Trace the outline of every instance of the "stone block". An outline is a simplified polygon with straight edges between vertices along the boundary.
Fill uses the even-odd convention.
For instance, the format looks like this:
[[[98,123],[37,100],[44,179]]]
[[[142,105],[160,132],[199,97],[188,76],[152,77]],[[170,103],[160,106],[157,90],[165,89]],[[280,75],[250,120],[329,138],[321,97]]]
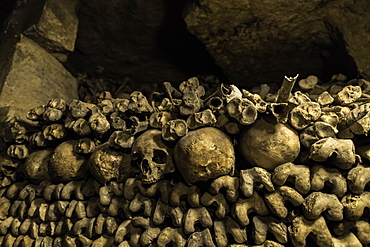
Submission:
[[[36,23],[28,23],[29,27],[25,30],[24,34],[35,41],[50,52],[56,53],[63,52],[61,53],[69,52],[73,52],[77,35],[78,25],[78,19],[76,15],[76,12],[78,4],[78,0],[63,0],[59,1],[51,0],[45,0],[45,2],[39,19],[34,21]]]
[[[48,52],[26,36],[20,35],[17,43],[12,48],[13,53],[4,53],[0,54],[0,59],[10,60],[9,67],[0,71],[0,78],[3,78],[0,82],[0,111],[3,118],[6,116],[16,116],[22,120],[25,120],[27,111],[32,108],[47,103],[50,99],[57,98],[64,98],[68,103],[73,99],[78,99],[78,84],[76,79],[51,55]]]

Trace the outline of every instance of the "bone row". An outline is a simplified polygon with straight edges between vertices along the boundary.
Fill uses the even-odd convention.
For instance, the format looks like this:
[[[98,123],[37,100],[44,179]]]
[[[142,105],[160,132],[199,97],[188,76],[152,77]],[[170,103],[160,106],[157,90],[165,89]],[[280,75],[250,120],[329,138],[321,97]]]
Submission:
[[[28,136],[25,128],[10,120],[3,132],[5,141],[15,143],[8,148],[8,156],[24,159],[30,152],[29,147],[43,147],[54,141],[62,139],[71,131],[81,137],[91,137],[108,140],[111,146],[121,148],[130,148],[134,140],[134,135],[145,130],[149,127],[162,129],[162,137],[168,141],[174,141],[186,134],[188,130],[206,126],[213,126],[221,128],[230,134],[236,134],[241,130],[243,125],[250,125],[256,120],[258,113],[270,112],[281,122],[288,122],[298,130],[303,130],[301,137],[301,143],[307,147],[320,139],[332,137],[351,138],[356,134],[360,135],[367,134],[366,120],[368,116],[362,116],[370,107],[369,98],[366,93],[369,83],[364,80],[349,81],[346,85],[338,87],[336,83],[326,87],[320,86],[316,91],[305,94],[299,91],[295,92],[288,102],[282,103],[273,103],[265,101],[266,93],[262,89],[256,94],[238,88],[232,85],[228,88],[222,85],[216,92],[204,100],[200,99],[205,93],[197,78],[191,78],[180,85],[180,92],[174,88],[168,83],[164,83],[167,91],[165,96],[160,103],[156,102],[149,103],[146,97],[140,92],[136,91],[131,94],[129,99],[113,99],[109,92],[100,93],[97,105],[75,100],[68,105],[61,99],[50,100],[48,104],[32,109],[27,116],[32,120],[44,122],[41,130]],[[93,143],[85,143],[86,149],[80,152],[91,153],[94,147]],[[179,110],[177,114],[175,108]]]
[[[143,228],[139,235],[150,228],[158,234],[149,241],[159,240],[159,234],[164,230],[160,227],[168,216],[172,221],[172,229],[181,229],[182,238],[190,234],[196,234],[195,225],[199,222],[204,229],[213,228],[215,235],[220,228],[233,235],[236,242],[243,243],[247,241],[246,228],[252,221],[255,231],[253,237],[256,244],[265,243],[267,232],[271,232],[281,244],[288,242],[288,231],[294,244],[299,247],[311,231],[320,239],[322,231],[317,233],[314,226],[306,233],[306,228],[299,225],[321,224],[321,230],[326,220],[337,221],[338,225],[334,232],[342,237],[349,235],[348,229],[354,228],[358,230],[357,238],[364,244],[368,244],[370,239],[362,236],[362,229],[367,230],[369,224],[361,218],[366,207],[370,208],[370,192],[363,191],[370,177],[364,175],[369,168],[357,167],[352,170],[361,169],[358,174],[363,177],[357,180],[364,184],[354,186],[357,189],[350,194],[346,194],[346,181],[336,169],[328,169],[318,165],[312,168],[311,175],[308,167],[286,163],[276,168],[272,175],[262,168],[254,168],[241,171],[240,177],[223,176],[213,181],[208,191],[202,195],[198,187],[185,185],[181,182],[172,186],[168,180],[162,180],[148,187],[144,187],[138,179],[130,178],[123,184],[111,182],[106,186],[101,186],[94,180],[71,182],[65,185],[44,184],[36,185],[30,184],[26,181],[13,184],[7,190],[3,189],[2,206],[0,233],[4,235],[9,232],[15,237],[26,234],[32,225],[40,231],[41,222],[53,222],[52,225],[59,221],[62,226],[66,221],[79,220],[67,232],[76,236],[81,229],[104,220],[98,228],[106,227],[106,231],[116,236],[120,225],[129,223]],[[300,206],[304,216],[297,216],[288,228],[283,221],[294,217],[294,213],[284,206],[285,201],[289,201],[296,207]],[[321,190],[328,182],[332,185],[333,195],[314,191],[304,199],[301,194],[305,194],[312,190]],[[264,196],[254,190],[256,184],[265,188],[266,192]],[[284,185],[289,178],[294,178],[295,188]],[[217,206],[212,216],[209,209],[215,202]],[[334,241],[332,235],[328,234],[325,241]],[[269,210],[281,220],[269,217]],[[121,213],[126,220],[120,223],[118,217]],[[249,214],[255,212],[258,216],[249,219]],[[159,194],[161,198],[156,201],[152,198]],[[207,230],[201,235],[207,240]],[[227,244],[227,239],[216,239]],[[38,238],[34,229],[33,238]],[[218,242],[218,246],[228,246]],[[181,199],[185,196],[187,198],[185,202]],[[143,220],[147,223],[135,223]],[[297,231],[302,233],[293,236]],[[100,235],[98,230],[95,234]]]

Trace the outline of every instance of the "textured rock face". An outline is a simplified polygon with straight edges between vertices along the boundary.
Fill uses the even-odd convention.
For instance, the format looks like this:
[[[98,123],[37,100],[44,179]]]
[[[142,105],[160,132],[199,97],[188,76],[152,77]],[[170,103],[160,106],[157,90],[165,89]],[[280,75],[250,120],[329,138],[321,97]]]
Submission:
[[[334,53],[343,52],[343,56],[338,63],[337,67],[348,68],[353,61],[347,56],[345,49],[351,55],[359,70],[364,76],[368,76],[370,63],[365,59],[364,50],[370,39],[368,32],[369,15],[364,13],[370,6],[366,0],[358,1],[345,0],[331,2],[318,0],[314,1],[271,1],[247,1],[235,0],[229,1],[215,0],[205,0],[198,3],[193,2],[188,6],[184,17],[189,31],[194,34],[205,44],[207,49],[231,81],[238,84],[251,85],[273,81],[280,81],[284,74],[319,74],[325,67],[327,62],[332,62]]]
[[[153,45],[157,42],[157,36],[166,15],[166,7],[163,0],[147,1],[102,1],[98,0],[88,1],[84,0],[80,6],[79,17],[80,23],[76,45],[76,49],[80,52],[73,53],[70,60],[74,67],[82,71],[84,70],[90,73],[96,72],[110,76],[125,75],[146,83],[156,81],[159,77],[164,78],[171,78],[178,77],[175,73],[181,75],[181,72],[162,55],[158,48]]]
[[[9,70],[1,70],[0,78],[5,78],[4,81],[0,81],[2,87],[0,95],[0,109],[14,107],[20,110],[12,111],[12,115],[17,115],[24,119],[27,111],[32,108],[47,103],[50,99],[57,98],[64,98],[68,103],[73,99],[78,98],[77,91],[77,81],[55,58],[37,44],[25,36],[21,36],[19,41],[14,48],[14,53],[7,57],[2,57],[1,59],[11,60],[11,64]]]
[[[34,24],[26,31],[26,35],[37,41],[41,45],[51,52],[58,52],[73,51],[76,38],[77,35],[78,21],[76,13],[77,4],[78,0],[66,0],[60,1],[46,0],[39,20]]]

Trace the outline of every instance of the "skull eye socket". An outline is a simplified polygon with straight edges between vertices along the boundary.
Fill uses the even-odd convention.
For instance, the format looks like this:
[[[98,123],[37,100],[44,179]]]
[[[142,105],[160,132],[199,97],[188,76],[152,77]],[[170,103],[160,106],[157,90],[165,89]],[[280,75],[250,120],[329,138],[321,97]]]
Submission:
[[[153,153],[152,161],[158,164],[162,164],[167,163],[167,153],[162,150],[155,149],[154,148]]]
[[[139,166],[141,163],[143,159],[143,155],[139,153],[134,153],[131,158],[131,164],[134,165]]]

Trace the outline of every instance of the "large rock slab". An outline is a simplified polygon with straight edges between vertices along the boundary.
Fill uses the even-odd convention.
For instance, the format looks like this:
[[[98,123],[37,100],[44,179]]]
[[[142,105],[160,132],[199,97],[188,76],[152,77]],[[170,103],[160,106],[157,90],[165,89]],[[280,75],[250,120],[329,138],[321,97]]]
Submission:
[[[2,120],[6,117],[16,116],[21,120],[25,120],[27,111],[32,108],[47,103],[50,99],[57,98],[64,98],[68,103],[73,99],[77,99],[78,95],[77,91],[78,85],[77,81],[54,57],[32,40],[22,35],[20,35],[17,43],[12,48],[13,53],[4,53],[0,54],[0,59],[4,59],[11,62],[9,66],[0,71],[0,76],[3,80],[0,83],[0,109]]]
[[[355,1],[351,0],[325,1],[320,0],[310,1],[299,0],[295,1],[283,0],[279,1],[265,0],[260,1],[244,0],[204,0],[190,3],[184,15],[188,30],[199,38],[205,45],[209,52],[231,81],[236,84],[253,85],[272,81],[280,82],[284,75],[294,75],[299,73],[303,76],[310,74],[321,75],[323,70],[330,68],[330,63],[335,62],[337,67],[349,70],[341,72],[355,73],[354,61],[364,76],[368,76],[369,60],[365,58],[369,52],[368,46],[370,37],[369,32],[369,14],[365,12],[370,9],[370,2],[365,0]],[[343,54],[339,58],[337,54]]]
[[[67,60],[66,53],[74,51],[75,42],[77,35],[78,23],[78,19],[76,14],[79,1],[77,0],[63,0],[59,1],[51,0],[46,0],[42,8],[41,14],[39,14],[39,18],[35,17],[28,24],[27,30],[23,33],[34,40],[43,47],[49,51],[56,54],[63,61]]]

